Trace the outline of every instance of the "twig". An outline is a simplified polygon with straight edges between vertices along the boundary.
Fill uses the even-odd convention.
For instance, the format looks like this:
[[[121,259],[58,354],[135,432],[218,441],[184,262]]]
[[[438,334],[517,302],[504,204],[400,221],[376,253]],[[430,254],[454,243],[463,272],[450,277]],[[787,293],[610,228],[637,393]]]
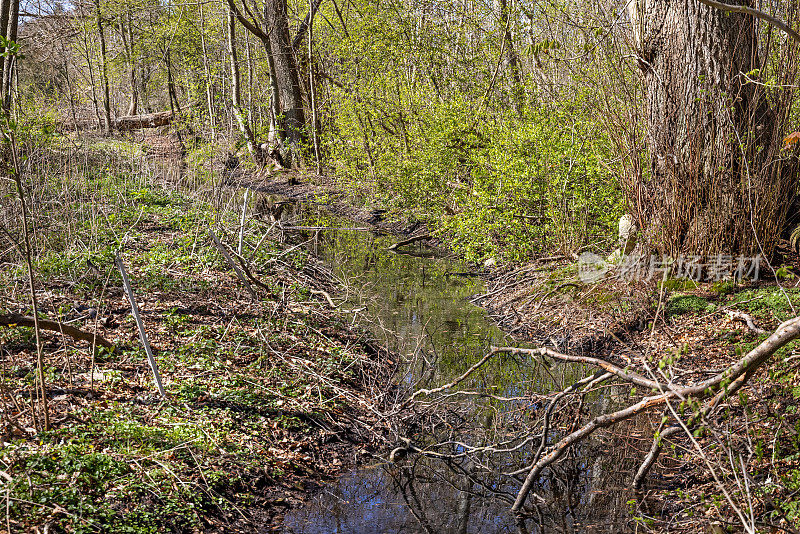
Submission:
[[[44,430],[50,430],[48,402],[43,367],[43,350],[40,335],[40,328],[38,320],[38,305],[35,288],[32,260],[32,249],[28,219],[28,209],[21,178],[20,168],[14,134],[7,121],[5,125],[9,126],[6,136],[9,143],[12,162],[13,179],[16,185],[22,209],[23,231],[26,263],[33,317],[33,322],[37,351],[37,376],[41,392],[44,421]],[[35,422],[35,411],[32,404],[33,417]]]
[[[239,228],[237,253],[241,256],[243,252],[243,248],[244,230],[250,190],[249,189],[245,189]]]
[[[250,284],[245,275],[237,264],[233,260],[226,249],[220,241],[212,229],[209,229],[209,234],[218,249],[221,253],[228,264],[234,271],[237,276],[244,285],[255,301],[257,298],[257,294]]]
[[[401,247],[423,240],[429,240],[433,238],[428,234],[424,234],[422,235],[418,235],[396,243],[390,246],[389,246],[387,250],[393,251]]]

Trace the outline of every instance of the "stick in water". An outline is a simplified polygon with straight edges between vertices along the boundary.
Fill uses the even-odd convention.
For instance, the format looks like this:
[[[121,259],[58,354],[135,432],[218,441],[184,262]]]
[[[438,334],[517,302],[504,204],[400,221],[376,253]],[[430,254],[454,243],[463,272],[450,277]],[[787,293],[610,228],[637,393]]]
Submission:
[[[137,324],[141,341],[145,349],[154,377],[154,381],[159,392],[162,397],[166,397],[166,393],[163,387],[155,358],[153,354],[139,313],[134,294],[123,263],[118,253],[115,257],[116,264],[121,274],[125,291],[131,306],[132,314]]]

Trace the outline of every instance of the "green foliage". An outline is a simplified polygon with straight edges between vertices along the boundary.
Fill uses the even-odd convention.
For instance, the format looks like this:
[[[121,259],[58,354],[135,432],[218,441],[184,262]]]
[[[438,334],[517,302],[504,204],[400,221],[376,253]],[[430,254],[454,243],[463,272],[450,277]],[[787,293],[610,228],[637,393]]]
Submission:
[[[342,114],[340,136],[346,132],[352,137],[336,144],[339,177],[346,184],[363,188],[364,167],[374,166],[375,178],[371,201],[411,212],[434,227],[452,248],[470,259],[494,257],[510,260],[523,260],[534,254],[553,250],[572,251],[592,239],[611,235],[622,212],[619,187],[615,178],[601,162],[610,155],[607,140],[597,134],[597,126],[584,116],[579,104],[562,104],[531,112],[522,119],[509,113],[490,121],[477,119],[470,103],[458,102],[435,107],[424,124],[406,126],[410,139],[407,146],[387,135],[381,138],[382,152],[372,155],[372,163],[358,139],[363,134],[350,123],[358,112],[354,105]]]
[[[680,315],[691,313],[707,313],[712,311],[716,308],[714,304],[710,303],[705,298],[695,295],[688,295],[678,294],[673,296],[667,301],[666,308],[666,312],[667,316]]]

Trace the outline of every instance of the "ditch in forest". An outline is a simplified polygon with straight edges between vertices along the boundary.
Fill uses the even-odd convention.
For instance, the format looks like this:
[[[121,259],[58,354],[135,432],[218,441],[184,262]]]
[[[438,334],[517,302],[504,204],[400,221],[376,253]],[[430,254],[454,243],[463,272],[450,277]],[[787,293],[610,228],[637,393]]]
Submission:
[[[523,470],[540,444],[540,436],[525,435],[546,402],[536,395],[559,391],[587,375],[584,366],[542,363],[507,358],[493,360],[459,386],[460,395],[441,395],[425,409],[402,417],[396,430],[430,455],[412,453],[396,462],[379,462],[353,469],[326,486],[303,507],[287,512],[283,531],[295,534],[400,532],[454,533],[553,532],[622,532],[632,528],[628,502],[633,496],[627,481],[636,468],[638,455],[625,450],[640,428],[636,421],[602,438],[597,437],[571,449],[565,459],[546,470],[529,500],[525,525],[516,524],[510,509],[526,473],[510,476],[506,473]],[[515,343],[492,323],[485,310],[470,303],[469,298],[484,291],[484,283],[461,262],[416,244],[399,253],[386,250],[396,240],[367,231],[323,230],[305,232],[298,240],[307,240],[313,252],[330,265],[351,290],[347,304],[358,311],[353,320],[370,329],[379,341],[407,359],[397,373],[398,402],[420,388],[434,388],[455,379],[481,358],[491,347]],[[354,227],[353,222],[336,217],[313,205],[301,205],[289,222],[308,227]],[[616,404],[616,390],[600,389],[587,396],[583,411],[604,412]],[[481,450],[487,444],[506,451]]]

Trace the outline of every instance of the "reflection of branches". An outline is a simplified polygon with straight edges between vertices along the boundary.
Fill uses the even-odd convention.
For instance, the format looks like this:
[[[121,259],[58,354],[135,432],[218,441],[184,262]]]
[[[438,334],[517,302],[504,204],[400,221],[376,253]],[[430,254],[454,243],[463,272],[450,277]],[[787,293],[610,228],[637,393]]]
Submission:
[[[688,432],[705,422],[727,397],[737,392],[775,352],[800,336],[800,317],[785,322],[769,337],[731,366],[711,376],[692,383],[679,383],[664,375],[653,373],[645,360],[641,361],[642,372],[632,369],[633,361],[625,366],[599,358],[564,354],[545,348],[494,347],[458,377],[439,387],[417,390],[403,405],[425,406],[429,417],[437,419],[450,435],[434,444],[408,447],[421,456],[441,460],[454,471],[471,481],[475,477],[464,469],[464,465],[480,466],[481,472],[498,474],[511,484],[520,484],[511,508],[521,518],[525,504],[546,468],[550,468],[572,449],[601,429],[609,428],[641,414],[646,415],[659,408],[664,409],[664,419],[648,452],[634,478],[634,486],[639,486],[660,454],[665,439],[681,431]],[[480,387],[461,389],[466,384],[481,384],[475,378],[491,359],[502,354],[541,358],[592,366],[598,371],[576,380],[569,386],[546,396],[515,397],[483,393]],[[475,421],[475,407],[459,406],[464,415],[449,411],[446,401],[464,396],[482,397],[501,406],[491,407],[505,418],[517,411],[522,415],[535,405],[537,431],[513,432],[506,425],[502,439],[491,439],[474,424],[468,430],[463,427]],[[646,390],[645,396],[617,410],[607,410],[585,417],[584,408],[587,394],[601,387],[617,387],[621,384]],[[475,480],[470,487],[484,487],[487,493],[502,494],[509,485],[487,483]],[[686,421],[680,421],[673,403],[683,403],[694,411]],[[561,487],[556,480],[551,480],[551,491],[566,488],[566,494],[573,492],[568,474]],[[546,405],[538,401],[525,406],[522,401],[537,397],[548,400]],[[471,444],[457,435],[459,431],[480,443]],[[523,452],[531,449],[531,458],[523,462]],[[554,428],[561,429],[562,436],[554,436]],[[421,396],[425,396],[426,403],[417,402]],[[544,502],[539,495],[535,502]],[[506,460],[496,460],[503,454]],[[532,428],[529,421],[524,428]]]
[[[779,349],[800,336],[800,316],[785,322],[768,338],[750,352],[736,364],[711,378],[697,384],[679,387],[672,384],[665,385],[638,375],[632,374],[602,360],[597,360],[594,364],[634,384],[651,383],[659,393],[644,398],[640,401],[621,410],[595,417],[580,428],[562,438],[542,457],[533,464],[512,508],[513,512],[520,512],[528,495],[543,469],[555,462],[574,444],[585,439],[599,429],[609,427],[658,406],[662,406],[673,400],[685,401],[691,399],[698,401],[709,399],[702,412],[707,412],[719,405],[722,400],[742,387],[761,365],[765,362]],[[505,348],[493,350],[490,354],[498,352],[508,352],[520,354],[542,354],[542,349],[528,349]],[[554,356],[553,352],[549,350],[548,355]]]
[[[425,507],[421,503],[414,487],[415,477],[411,476],[406,477],[402,477],[393,476],[399,490],[407,506],[412,514],[427,534],[433,534],[435,531],[428,522],[424,512]]]

